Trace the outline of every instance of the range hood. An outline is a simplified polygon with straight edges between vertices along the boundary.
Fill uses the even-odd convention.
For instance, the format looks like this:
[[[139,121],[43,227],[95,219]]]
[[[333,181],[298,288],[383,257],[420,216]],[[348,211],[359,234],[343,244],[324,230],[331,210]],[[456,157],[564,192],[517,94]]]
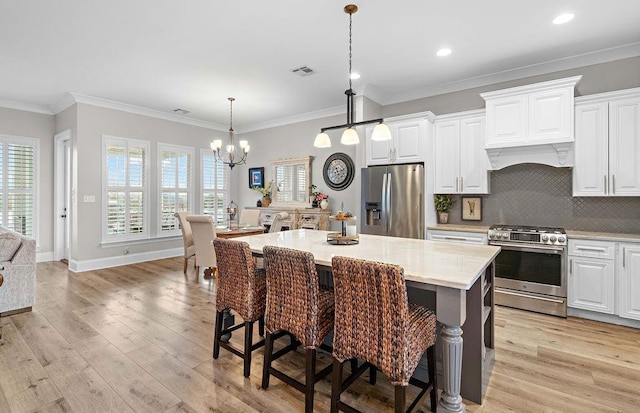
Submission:
[[[573,166],[574,122],[574,88],[580,80],[581,76],[567,78],[484,93],[480,94],[486,100],[486,138],[485,147],[492,169],[499,169],[512,165],[523,163],[538,163],[556,167],[566,167]]]
[[[492,170],[498,170],[513,165],[528,163],[535,163],[542,164],[554,167],[573,167],[573,142],[561,143],[510,147],[486,149]]]

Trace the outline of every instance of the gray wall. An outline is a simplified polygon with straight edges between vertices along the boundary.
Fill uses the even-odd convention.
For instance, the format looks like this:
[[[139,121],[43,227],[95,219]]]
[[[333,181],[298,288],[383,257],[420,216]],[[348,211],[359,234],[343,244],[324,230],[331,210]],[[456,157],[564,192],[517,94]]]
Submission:
[[[21,137],[35,138],[39,140],[39,174],[37,226],[37,250],[39,254],[51,252],[53,248],[53,157],[53,138],[55,127],[55,116],[28,112],[19,110],[0,108],[0,134]]]
[[[485,108],[485,102],[480,93],[525,85],[573,76],[582,75],[582,80],[577,84],[575,96],[580,96],[631,88],[640,87],[640,56],[626,59],[562,71],[479,87],[385,106],[382,112],[384,117],[388,117],[425,111],[430,111],[437,115]]]
[[[150,174],[148,183],[150,190],[150,219],[151,237],[156,236],[156,225],[158,216],[157,185],[157,144],[162,143],[193,147],[195,151],[194,162],[195,170],[194,179],[194,205],[200,205],[200,177],[198,173],[200,166],[200,149],[209,147],[209,142],[215,137],[225,139],[226,133],[145,116],[84,104],[77,104],[77,135],[75,151],[76,157],[76,216],[77,223],[76,242],[71,259],[78,261],[86,261],[123,255],[123,247],[101,247],[102,181],[102,136],[106,135],[150,141]],[[173,239],[128,246],[130,254],[175,248],[182,248],[182,239]],[[86,195],[95,196],[96,203],[81,202]]]
[[[331,190],[324,181],[322,172],[325,160],[334,152],[342,152],[348,154],[356,163],[357,151],[363,144],[355,146],[344,146],[339,143],[341,131],[328,131],[332,141],[332,147],[322,149],[313,147],[313,140],[322,127],[342,124],[346,121],[344,116],[335,116],[242,134],[242,139],[247,139],[252,147],[246,165],[234,167],[233,186],[236,190],[236,203],[241,207],[255,206],[261,194],[248,188],[248,168],[259,167],[265,167],[265,183],[273,178],[270,162],[279,159],[306,156],[312,156],[311,173],[311,182],[316,185],[318,191],[329,195],[329,208],[334,212],[340,208],[343,202],[346,211],[357,211],[360,190],[359,181],[359,169],[356,167],[356,177],[350,186],[342,191]],[[364,134],[360,133],[361,142],[364,142]]]

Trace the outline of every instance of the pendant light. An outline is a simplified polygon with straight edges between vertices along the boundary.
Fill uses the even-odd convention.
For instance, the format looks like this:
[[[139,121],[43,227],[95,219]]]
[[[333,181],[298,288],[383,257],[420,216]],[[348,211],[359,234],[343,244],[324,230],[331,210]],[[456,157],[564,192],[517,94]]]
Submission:
[[[340,142],[345,145],[354,145],[360,142],[358,134],[354,127],[367,124],[378,123],[372,133],[372,140],[378,141],[391,139],[391,133],[388,127],[383,123],[383,119],[377,119],[358,122],[354,122],[354,112],[355,112],[353,100],[355,93],[352,88],[352,15],[358,11],[358,7],[352,3],[344,7],[344,12],[349,15],[349,87],[345,92],[347,99],[347,122],[346,124],[321,128],[321,132],[317,135],[314,141],[314,147],[321,148],[326,148],[331,147],[331,141],[329,135],[325,132],[328,130],[346,128],[342,135]]]
[[[215,158],[219,161],[227,165],[232,169],[235,165],[245,164],[250,147],[247,140],[239,140],[239,151],[234,142],[234,132],[232,124],[233,118],[233,103],[236,99],[230,96],[228,99],[230,103],[230,118],[229,139],[229,143],[225,146],[226,156],[221,155],[222,141],[221,139],[213,140],[210,144],[211,149],[214,153]],[[236,154],[240,154],[240,159],[236,161]]]

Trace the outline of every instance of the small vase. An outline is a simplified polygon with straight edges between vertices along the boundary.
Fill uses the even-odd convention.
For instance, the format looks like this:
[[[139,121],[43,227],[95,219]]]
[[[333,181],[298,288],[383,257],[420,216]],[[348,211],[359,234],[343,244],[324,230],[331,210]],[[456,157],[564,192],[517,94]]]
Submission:
[[[325,199],[323,199],[320,203],[320,207],[322,210],[326,210],[328,207],[328,201]]]
[[[269,198],[264,197],[262,200],[262,207],[268,207],[270,205],[271,201],[271,199]]]
[[[447,212],[438,212],[439,223],[442,224],[447,224],[448,222],[449,213]]]

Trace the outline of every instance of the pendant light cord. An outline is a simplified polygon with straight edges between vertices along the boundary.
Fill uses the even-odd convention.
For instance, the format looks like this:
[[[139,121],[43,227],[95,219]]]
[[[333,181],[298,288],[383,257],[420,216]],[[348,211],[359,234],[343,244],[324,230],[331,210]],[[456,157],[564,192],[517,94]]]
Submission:
[[[352,77],[351,79],[352,73],[352,13],[349,13],[349,71],[348,75],[349,81],[349,88],[351,91],[352,87]]]

